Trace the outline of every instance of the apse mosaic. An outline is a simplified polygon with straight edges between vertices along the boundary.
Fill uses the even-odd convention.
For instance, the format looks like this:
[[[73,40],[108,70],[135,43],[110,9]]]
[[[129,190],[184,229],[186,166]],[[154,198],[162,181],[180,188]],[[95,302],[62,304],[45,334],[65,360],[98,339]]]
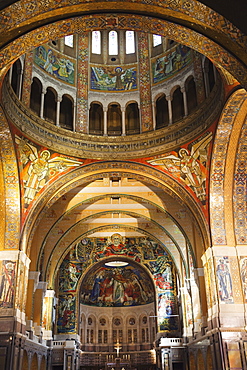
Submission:
[[[84,238],[78,241],[62,261],[58,271],[59,299],[59,315],[57,323],[58,333],[72,333],[76,325],[76,318],[73,311],[76,306],[76,300],[80,289],[80,304],[102,307],[121,307],[142,305],[154,302],[157,298],[158,306],[158,323],[160,331],[171,331],[178,329],[175,270],[174,264],[164,247],[148,237],[123,237],[116,233],[107,238]],[[89,267],[95,265],[86,275],[80,287],[81,278]],[[146,272],[141,266],[145,266]],[[110,261],[110,265],[106,264]]]
[[[63,54],[59,53],[53,49],[46,45],[43,45],[36,48],[34,52],[34,63],[44,70],[46,72],[58,79],[73,85],[75,84],[75,63],[69,58]]]
[[[206,132],[205,135],[194,141],[186,147],[182,147],[163,156],[162,156],[146,161],[152,165],[158,166],[167,171],[174,176],[179,178],[184,181],[189,188],[193,191],[198,199],[205,205],[206,199],[206,183],[208,171],[207,165],[209,157],[209,148],[212,138],[212,132]]]
[[[169,50],[169,52],[152,60],[152,66],[153,84],[161,82],[174,76],[178,72],[187,66],[192,62],[192,54],[191,50],[187,47],[183,45],[177,45],[176,47]]]
[[[103,65],[105,66],[91,66],[90,76],[90,86],[91,90],[107,91],[108,92],[112,91],[116,92],[121,91],[121,92],[125,91],[136,90],[137,88],[137,66],[128,66],[128,68],[119,66],[109,66]]]
[[[24,205],[26,209],[35,198],[37,194],[51,179],[56,178],[57,175],[64,173],[71,168],[80,166],[83,162],[79,160],[79,161],[69,157],[58,154],[34,144],[24,137],[16,135],[15,138],[15,142],[17,146],[20,171],[24,189],[23,191]]]
[[[123,267],[120,261],[120,266],[109,266],[104,265],[93,271],[84,279],[81,286],[80,303],[90,305],[102,307],[113,307],[136,306],[150,303],[154,301],[154,295],[153,288],[150,282],[150,278],[140,269],[130,263]]]

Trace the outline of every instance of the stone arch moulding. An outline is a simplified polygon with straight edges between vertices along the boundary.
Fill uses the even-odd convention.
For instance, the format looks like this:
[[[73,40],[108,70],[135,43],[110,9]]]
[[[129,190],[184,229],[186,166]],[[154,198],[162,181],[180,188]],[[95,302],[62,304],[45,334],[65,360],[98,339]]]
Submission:
[[[234,184],[232,180],[234,178],[235,185],[240,178],[234,173],[235,161],[232,159],[236,157],[239,144],[239,139],[246,117],[246,107],[247,103],[245,90],[236,90],[229,98],[225,105],[218,125],[212,154],[210,192],[210,217],[212,240],[212,245],[236,245],[234,226],[233,220],[226,220],[226,214],[229,214],[229,209],[231,209],[233,215],[233,209],[237,204],[237,198],[233,188]],[[235,225],[235,230],[237,230],[238,225]],[[243,210],[240,210],[241,214],[243,214]]]
[[[66,249],[59,248],[54,248],[47,262],[45,273],[45,281],[47,281],[50,289],[54,289],[55,282],[54,280],[59,269],[59,267],[69,250],[74,248],[74,246],[78,243],[80,239],[87,237],[96,232],[104,230],[112,230],[112,233],[119,231],[124,231],[129,230],[137,232],[136,231],[143,235],[147,236],[159,243],[167,253],[173,261],[175,265],[179,275],[180,279],[182,279],[182,265],[187,277],[188,275],[188,262],[186,262],[185,257],[182,252],[177,243],[173,241],[174,245],[169,245],[169,249],[163,242],[154,235],[144,230],[133,226],[127,225],[124,228],[123,225],[114,224],[110,226],[108,225],[92,229],[89,231],[85,232],[79,236]],[[120,258],[121,256],[117,255],[113,258]],[[126,256],[125,258],[130,258]]]
[[[192,217],[195,221],[195,224],[199,231],[199,235],[201,235],[202,243],[205,250],[210,245],[210,241],[208,225],[207,221],[199,205],[184,187],[175,180],[158,170],[143,164],[139,163],[115,161],[98,162],[83,166],[69,173],[56,181],[48,188],[43,193],[36,202],[27,217],[23,230],[21,242],[21,248],[29,254],[34,234],[37,226],[45,213],[52,205],[56,201],[64,194],[70,190],[76,187],[85,185],[95,180],[103,174],[107,177],[111,176],[118,171],[121,176],[134,176],[138,181],[142,181],[154,186],[160,188],[174,198],[177,202],[186,206]]]
[[[88,15],[55,22],[33,30],[31,30],[32,24],[37,18],[42,18],[42,14],[38,14],[19,24],[16,18],[12,23],[18,24],[20,37],[14,39],[12,33],[14,32],[16,38],[16,29],[9,29],[7,33],[9,21],[11,17],[8,12],[8,20],[0,30],[6,35],[4,45],[1,51],[1,60],[0,67],[2,70],[2,78],[5,74],[12,62],[23,54],[44,43],[55,38],[60,38],[72,33],[81,33],[101,29],[111,29],[116,26],[120,29],[133,29],[137,31],[153,33],[168,37],[191,48],[196,50],[209,58],[217,65],[225,69],[235,77],[240,82],[247,87],[247,78],[244,67],[247,63],[247,55],[244,46],[244,35],[222,17],[208,8],[204,6],[204,10],[199,11],[204,22],[194,19],[192,15],[190,16],[182,14],[188,27],[179,25],[178,10],[176,5],[176,23],[172,23],[162,19],[169,8],[163,7],[155,7],[157,18],[140,15],[113,14],[95,15]],[[96,13],[97,2],[91,2],[86,4],[87,8],[92,8]],[[118,3],[115,9],[122,6],[127,9],[128,1],[124,2]],[[191,8],[191,14],[196,14],[194,7],[198,7],[198,1]],[[129,4],[131,11],[136,6],[136,2]],[[104,3],[105,11],[109,11],[106,6],[113,3]],[[64,18],[64,8],[60,8],[60,11]],[[154,13],[151,5],[149,13]],[[175,12],[171,9],[170,13],[174,16]],[[226,29],[224,32],[222,25],[222,21]],[[218,37],[221,41],[221,45],[218,44]],[[25,31],[19,26],[25,26]],[[147,3],[142,5],[147,8]],[[69,10],[66,16],[70,16]],[[45,14],[42,19],[49,15]],[[22,13],[27,14],[26,10]],[[180,5],[182,10],[182,1]],[[208,27],[208,25],[211,19],[211,23]]]

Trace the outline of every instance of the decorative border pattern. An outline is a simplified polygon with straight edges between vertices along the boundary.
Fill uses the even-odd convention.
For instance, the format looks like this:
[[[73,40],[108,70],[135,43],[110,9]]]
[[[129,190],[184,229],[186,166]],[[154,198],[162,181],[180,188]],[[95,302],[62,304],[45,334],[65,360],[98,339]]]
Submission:
[[[247,87],[247,77],[244,64],[239,61],[240,57],[245,56],[245,50],[239,50],[239,57],[233,57],[234,53],[231,53],[207,37],[197,32],[172,22],[150,17],[134,15],[124,15],[120,14],[116,15],[110,14],[103,17],[100,15],[77,17],[61,21],[55,22],[32,31],[18,38],[3,48],[0,54],[0,68],[4,74],[7,67],[17,58],[24,53],[50,40],[63,37],[68,34],[87,32],[94,30],[105,29],[112,29],[117,22],[119,29],[132,29],[139,32],[145,30],[145,32],[158,34],[165,36],[196,50],[213,60],[216,65],[219,65],[228,71],[240,82]],[[17,13],[18,16],[22,14],[20,9]],[[114,18],[114,24],[108,20]],[[236,43],[231,47],[236,48]],[[9,15],[9,22],[12,16]]]
[[[2,240],[3,244],[4,245],[0,245],[0,249],[19,249],[20,233],[20,199],[19,180],[18,169],[16,159],[15,152],[13,144],[12,139],[5,116],[2,109],[0,107],[0,127],[1,135],[0,139],[1,149],[0,151],[3,176],[5,180],[4,194],[5,200],[5,207],[3,220],[1,220],[1,228],[5,227],[5,231],[4,240]]]
[[[246,98],[246,92],[242,90],[239,90],[231,96],[224,109],[217,129],[214,146],[212,154],[210,190],[210,205],[211,227],[212,239],[213,245],[227,245],[226,235],[225,214],[225,201],[224,199],[226,162],[229,142],[233,127],[234,122],[241,106]],[[238,181],[238,177],[235,175],[235,181]]]

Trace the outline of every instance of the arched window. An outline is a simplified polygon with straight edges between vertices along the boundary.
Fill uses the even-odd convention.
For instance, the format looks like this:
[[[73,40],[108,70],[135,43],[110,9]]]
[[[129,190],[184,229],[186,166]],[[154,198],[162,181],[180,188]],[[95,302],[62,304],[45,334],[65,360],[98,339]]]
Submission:
[[[134,31],[126,31],[125,35],[126,39],[125,38],[126,46],[126,54],[131,54],[135,53],[135,42]]]
[[[53,90],[54,89],[48,88],[44,98],[44,118],[54,123],[56,122],[56,106],[57,106],[55,94]]]
[[[72,98],[66,95],[63,95],[62,100],[60,106],[60,116],[59,118],[60,122],[59,122],[61,127],[69,130],[73,130],[73,102]]]
[[[30,109],[34,111],[39,117],[40,115],[41,101],[42,85],[40,81],[35,77],[34,76],[33,81],[31,86],[30,103]]]
[[[102,135],[103,133],[103,109],[101,105],[97,103],[91,103],[89,114],[89,133],[91,134]]]
[[[195,82],[193,77],[192,77],[187,80],[185,85],[186,91],[187,100],[188,114],[190,114],[197,106],[197,98]]]
[[[174,91],[173,95],[172,104],[172,112],[173,122],[177,121],[183,118],[184,116],[184,106],[183,95],[180,89],[180,87],[179,87]]]
[[[73,35],[67,35],[66,37],[65,35],[64,42],[65,45],[70,47],[73,48],[74,44],[74,39]]]
[[[118,36],[116,31],[110,31],[109,34],[109,55],[118,55]]]
[[[162,41],[162,37],[159,35],[154,34],[153,37],[153,47],[155,47],[159,45],[161,45]]]
[[[21,88],[20,84],[21,82],[21,64],[20,60],[18,60],[13,64],[12,71],[11,85],[16,95],[18,96],[20,92]]]
[[[156,129],[158,129],[167,126],[169,122],[168,106],[168,102],[166,99],[164,93],[163,95],[159,97],[156,101]]]
[[[114,136],[117,135],[121,135],[122,133],[122,115],[120,107],[118,104],[111,104],[108,109],[107,115],[108,135]]]
[[[95,54],[101,54],[101,32],[99,31],[92,31],[92,53]]]
[[[138,105],[137,103],[129,103],[126,109],[126,119],[125,117],[126,125],[126,134],[136,134],[140,133],[139,111]]]

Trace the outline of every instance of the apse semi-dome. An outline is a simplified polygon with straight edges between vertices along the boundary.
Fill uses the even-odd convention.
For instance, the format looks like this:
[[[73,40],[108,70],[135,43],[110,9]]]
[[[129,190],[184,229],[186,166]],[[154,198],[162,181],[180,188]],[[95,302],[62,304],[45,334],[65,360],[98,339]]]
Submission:
[[[83,280],[80,291],[80,304],[102,307],[123,307],[144,305],[154,302],[154,290],[149,275],[141,268],[131,262],[125,263],[125,265],[121,264],[107,263],[101,263],[96,269],[92,269]]]
[[[165,37],[128,30],[110,30],[103,29],[81,34],[75,34],[41,45],[15,62],[5,80],[4,89],[4,105],[10,119],[24,134],[42,145],[52,143],[53,149],[71,155],[98,159],[103,158],[114,158],[141,157],[151,155],[155,149],[155,154],[160,153],[184,143],[202,133],[217,117],[222,98],[222,85],[219,75],[212,63],[198,52]],[[26,88],[31,83],[31,90]]]

